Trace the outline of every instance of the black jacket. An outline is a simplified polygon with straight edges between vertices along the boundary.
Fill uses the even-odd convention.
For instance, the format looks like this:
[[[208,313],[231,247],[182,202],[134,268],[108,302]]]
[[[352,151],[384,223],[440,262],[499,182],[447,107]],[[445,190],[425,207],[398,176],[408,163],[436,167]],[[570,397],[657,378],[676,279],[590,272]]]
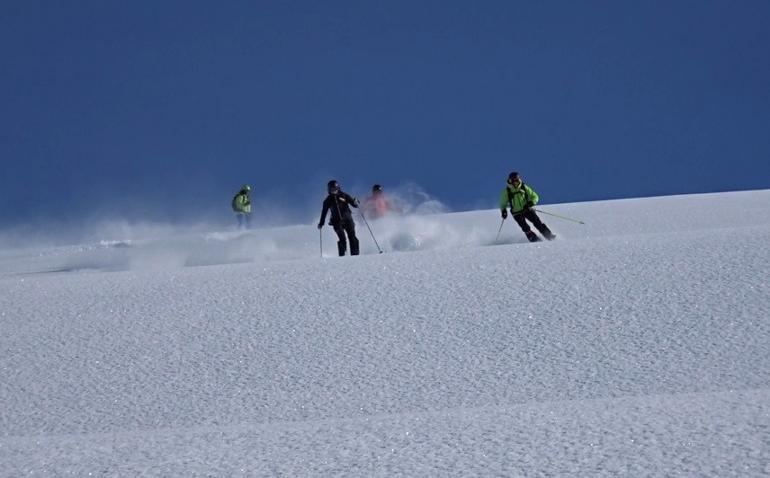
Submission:
[[[324,199],[319,225],[323,225],[328,211],[331,211],[330,225],[334,226],[338,225],[342,222],[353,222],[352,214],[349,206],[358,207],[358,200],[341,191],[337,194],[330,194]]]

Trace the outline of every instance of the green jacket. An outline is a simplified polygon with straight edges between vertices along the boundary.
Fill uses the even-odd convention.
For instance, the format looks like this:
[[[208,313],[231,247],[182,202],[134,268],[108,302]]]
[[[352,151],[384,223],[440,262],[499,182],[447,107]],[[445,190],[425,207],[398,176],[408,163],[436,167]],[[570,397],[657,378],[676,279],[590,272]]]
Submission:
[[[250,200],[249,195],[243,192],[239,192],[233,199],[232,204],[233,210],[237,213],[251,213],[251,204]]]
[[[510,205],[512,215],[513,214],[521,213],[528,201],[533,203],[531,204],[537,204],[539,200],[539,197],[535,191],[523,182],[519,186],[509,185],[503,190],[500,196],[500,208],[502,212]]]

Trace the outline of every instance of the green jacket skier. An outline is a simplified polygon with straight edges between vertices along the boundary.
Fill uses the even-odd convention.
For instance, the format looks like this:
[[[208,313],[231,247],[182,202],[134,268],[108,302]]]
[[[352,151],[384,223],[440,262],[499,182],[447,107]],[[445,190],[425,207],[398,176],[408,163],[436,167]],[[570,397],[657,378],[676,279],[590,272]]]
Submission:
[[[231,204],[233,210],[236,214],[239,228],[250,228],[251,203],[250,198],[250,191],[251,189],[249,185],[243,185],[238,192],[233,198]]]
[[[533,208],[539,202],[539,196],[532,188],[524,183],[518,172],[511,172],[508,177],[507,185],[500,195],[500,207],[502,219],[506,220],[508,213],[506,208],[510,208],[511,214],[530,242],[535,242],[540,240],[538,236],[532,231],[526,220],[530,221],[536,228],[546,239],[551,240],[556,237],[544,223],[540,219]]]

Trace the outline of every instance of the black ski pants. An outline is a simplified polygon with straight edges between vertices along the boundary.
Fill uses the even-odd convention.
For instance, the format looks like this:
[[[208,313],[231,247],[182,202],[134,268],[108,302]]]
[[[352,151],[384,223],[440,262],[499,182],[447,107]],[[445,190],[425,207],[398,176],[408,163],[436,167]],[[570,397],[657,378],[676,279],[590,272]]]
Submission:
[[[550,230],[540,219],[534,210],[530,209],[526,209],[512,216],[530,241],[537,241],[537,236],[532,231],[527,221],[528,219],[543,236],[549,239],[554,236]]]
[[[350,244],[350,249],[351,255],[359,255],[359,242],[355,232],[355,224],[353,220],[350,220],[344,220],[334,225],[333,226],[334,230],[338,237],[338,252],[339,256],[344,256],[346,252],[347,248],[346,234]]]

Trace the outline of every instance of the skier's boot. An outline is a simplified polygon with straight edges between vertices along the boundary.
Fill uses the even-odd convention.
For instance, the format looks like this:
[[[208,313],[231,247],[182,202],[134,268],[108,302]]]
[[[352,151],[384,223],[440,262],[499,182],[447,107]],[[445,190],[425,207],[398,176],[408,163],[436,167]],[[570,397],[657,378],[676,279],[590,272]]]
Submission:
[[[552,240],[556,239],[556,237],[551,231],[546,224],[545,224],[541,222],[539,224],[535,224],[540,233],[548,240]]]
[[[546,239],[550,241],[556,239],[556,237],[544,223],[543,227],[540,231]]]
[[[359,255],[359,242],[356,236],[350,238],[351,254],[351,255],[356,256],[354,255]]]
[[[536,242],[540,241],[540,239],[535,233],[530,230],[530,231],[525,232],[527,239],[531,242]]]
[[[338,254],[339,256],[343,256],[345,255],[347,246],[346,241],[339,241],[337,242],[338,248]]]

